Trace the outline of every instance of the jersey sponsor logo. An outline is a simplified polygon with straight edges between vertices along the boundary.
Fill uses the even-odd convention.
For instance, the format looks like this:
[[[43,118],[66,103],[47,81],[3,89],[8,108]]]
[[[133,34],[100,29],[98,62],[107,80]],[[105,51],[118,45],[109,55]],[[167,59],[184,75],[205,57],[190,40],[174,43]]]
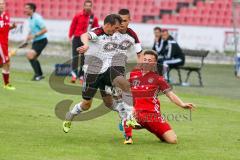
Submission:
[[[114,43],[115,42],[112,42],[108,43],[103,46],[104,50],[108,52],[113,51],[118,47],[118,44]]]
[[[154,79],[155,78],[149,78],[148,81],[149,83],[153,83]]]
[[[121,42],[119,46],[119,49],[124,50],[128,50],[133,44],[131,41],[127,40],[126,40],[122,42]]]
[[[140,80],[133,80],[132,84],[135,88],[136,87],[140,86]]]

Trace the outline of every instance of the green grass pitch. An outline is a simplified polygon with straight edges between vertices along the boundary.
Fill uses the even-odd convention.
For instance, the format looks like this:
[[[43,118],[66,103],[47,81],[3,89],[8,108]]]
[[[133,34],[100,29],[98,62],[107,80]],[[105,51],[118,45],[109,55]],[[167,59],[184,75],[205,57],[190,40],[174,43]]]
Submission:
[[[192,120],[174,121],[169,121],[178,136],[179,144],[175,145],[170,145],[160,142],[156,137],[144,130],[134,131],[134,145],[124,145],[122,133],[118,129],[118,125],[119,119],[116,113],[111,112],[99,118],[88,121],[74,123],[71,131],[67,134],[63,133],[62,128],[62,121],[55,116],[54,109],[56,104],[63,99],[72,99],[76,103],[81,100],[81,96],[64,95],[56,92],[51,89],[48,82],[49,72],[53,66],[52,64],[61,60],[54,58],[48,58],[42,57],[44,70],[48,70],[46,79],[40,82],[34,82],[30,81],[32,74],[28,62],[22,57],[16,57],[11,61],[13,62],[12,77],[12,83],[17,87],[16,91],[7,91],[0,87],[0,160],[109,160],[122,160],[126,159],[137,160],[158,160],[162,159],[167,160],[201,160],[205,159],[210,160],[235,160],[239,159],[240,143],[240,81],[233,76],[233,66],[223,65],[206,65],[203,71],[204,88],[194,87],[184,87],[174,86],[175,92],[185,101],[191,102],[195,103],[198,107],[196,111],[192,113]],[[178,108],[169,102],[164,96],[160,96],[161,102],[161,109],[163,113],[188,114],[188,112]],[[101,100],[95,100],[94,105],[100,104]],[[196,80],[193,75],[192,84]]]

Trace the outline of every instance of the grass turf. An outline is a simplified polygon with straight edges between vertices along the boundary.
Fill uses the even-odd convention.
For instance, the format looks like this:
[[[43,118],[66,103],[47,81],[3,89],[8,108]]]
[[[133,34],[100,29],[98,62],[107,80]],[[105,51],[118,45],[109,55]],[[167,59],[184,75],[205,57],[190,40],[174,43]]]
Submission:
[[[57,118],[54,113],[55,104],[64,99],[72,99],[75,103],[81,99],[81,96],[64,95],[54,91],[49,87],[48,78],[40,82],[30,82],[32,74],[28,65],[22,57],[17,57],[13,60],[12,83],[16,86],[17,90],[13,92],[4,90],[0,87],[0,119],[1,123],[0,136],[0,160],[10,160],[14,159],[21,160],[81,160],[115,159],[117,160],[128,159],[141,159],[145,160],[166,159],[175,159],[194,160],[211,159],[232,160],[239,159],[240,141],[240,90],[239,81],[233,77],[232,70],[232,66],[220,65],[208,65],[204,68],[203,73],[205,88],[191,87],[174,87],[176,92],[183,100],[195,103],[198,107],[196,111],[192,113],[192,120],[184,119],[182,121],[170,120],[170,123],[178,136],[179,144],[175,145],[169,145],[161,142],[154,136],[144,130],[134,132],[134,144],[130,146],[123,145],[123,137],[117,126],[119,120],[117,114],[112,112],[93,120],[81,122],[75,122],[70,133],[66,134],[62,132],[62,121]],[[162,113],[178,115],[190,115],[187,111],[182,110],[170,103],[164,96],[160,96]],[[59,60],[50,58],[43,62],[45,71],[51,68],[53,62],[59,62]],[[100,104],[101,100],[95,100],[94,105]]]

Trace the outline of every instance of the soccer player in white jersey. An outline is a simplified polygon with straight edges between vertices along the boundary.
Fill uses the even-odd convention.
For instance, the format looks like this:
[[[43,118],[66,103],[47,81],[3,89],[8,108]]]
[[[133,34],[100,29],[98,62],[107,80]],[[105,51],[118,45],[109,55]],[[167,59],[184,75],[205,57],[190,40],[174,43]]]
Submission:
[[[84,81],[82,95],[83,101],[75,105],[71,111],[66,115],[66,120],[63,124],[63,130],[67,133],[70,129],[72,119],[77,115],[84,111],[88,110],[91,106],[93,98],[99,88],[104,102],[107,107],[114,109],[114,105],[112,97],[110,94],[106,93],[105,88],[107,86],[114,86],[119,87],[122,91],[122,97],[124,104],[128,109],[132,110],[132,103],[133,99],[130,90],[130,85],[124,76],[125,72],[126,56],[126,47],[129,48],[134,44],[134,40],[130,41],[127,41],[126,37],[118,33],[119,28],[122,21],[121,17],[116,14],[111,14],[105,18],[103,27],[97,28],[90,32],[86,33],[81,36],[81,39],[84,44],[83,46],[78,48],[79,53],[85,54],[85,67]],[[128,125],[134,127],[139,125],[130,113],[127,118]],[[126,45],[126,41],[130,43]]]
[[[131,20],[130,11],[127,9],[120,9],[118,13],[122,19],[122,22],[119,29],[119,33],[120,33],[124,36],[125,40],[125,45],[123,46],[131,46],[126,44],[133,44],[133,49],[130,49],[126,47],[125,50],[126,54],[130,54],[133,52],[134,52],[133,54],[137,54],[137,64],[136,68],[140,67],[143,61],[143,53],[142,49],[141,44],[137,35],[129,26]],[[115,106],[119,112],[120,117],[121,119],[121,123],[123,123],[128,115],[132,115],[132,110],[131,110],[127,108],[122,104],[121,95],[121,91],[119,91],[119,88],[113,88],[113,93],[116,93],[114,98],[117,99]],[[124,137],[126,138],[125,141],[129,143],[130,142],[132,142],[131,137]],[[122,125],[124,124],[119,124]]]

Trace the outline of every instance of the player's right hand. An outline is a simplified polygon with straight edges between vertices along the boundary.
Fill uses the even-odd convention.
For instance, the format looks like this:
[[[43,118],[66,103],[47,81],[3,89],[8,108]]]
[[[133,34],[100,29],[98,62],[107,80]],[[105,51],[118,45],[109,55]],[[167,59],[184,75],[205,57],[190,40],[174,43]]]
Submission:
[[[193,110],[197,107],[193,104],[191,103],[184,103],[182,107],[182,108],[187,109]]]
[[[88,45],[84,45],[82,46],[77,48],[77,52],[80,54],[83,54],[88,50],[89,46]]]

